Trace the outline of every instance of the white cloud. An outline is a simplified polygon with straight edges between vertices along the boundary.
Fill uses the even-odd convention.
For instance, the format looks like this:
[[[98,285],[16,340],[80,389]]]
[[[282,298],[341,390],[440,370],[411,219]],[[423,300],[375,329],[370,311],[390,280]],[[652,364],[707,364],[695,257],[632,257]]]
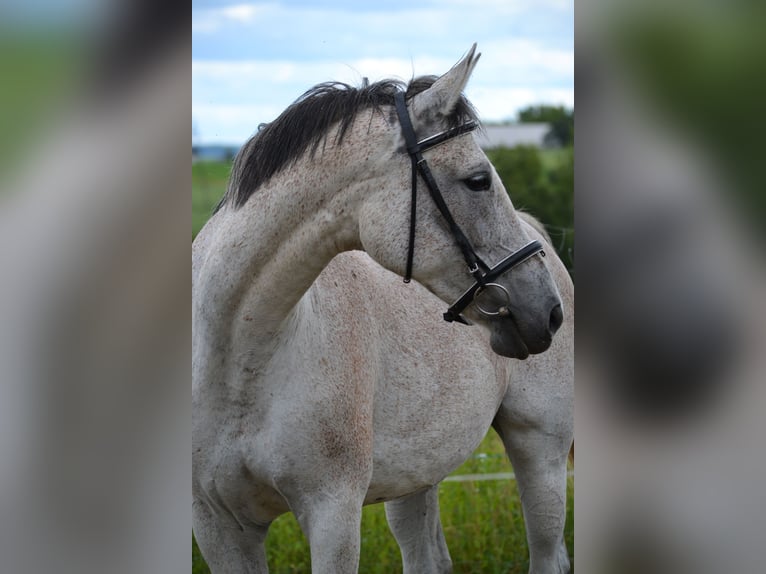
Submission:
[[[199,33],[195,39],[195,58],[204,58],[204,53],[215,53],[218,60],[197,60],[192,63],[193,110],[203,139],[215,133],[235,133],[241,142],[257,128],[258,123],[270,121],[307,89],[320,82],[335,80],[357,85],[366,76],[371,82],[391,77],[407,81],[415,75],[444,73],[476,39],[483,54],[466,91],[485,120],[495,121],[513,118],[520,107],[541,103],[574,105],[574,55],[567,29],[572,0],[541,0],[540,4],[517,0],[489,0],[479,8],[469,0],[435,0],[399,10],[373,12],[351,8],[322,8],[270,3],[239,3],[224,7],[193,11],[193,30]],[[216,121],[223,122],[220,128],[206,128]]]
[[[231,5],[220,9],[220,14],[225,18],[243,23],[247,23],[253,21],[259,14],[263,14],[268,9],[262,5],[250,4],[239,4],[237,5]]]
[[[529,82],[536,78],[544,77],[551,78],[555,77],[559,82],[566,81],[572,83],[574,72],[574,49],[565,50],[548,48],[533,40],[526,39],[502,38],[485,43],[481,60],[476,71],[483,76],[496,77],[500,75],[498,82],[510,81],[514,83]],[[507,74],[514,74],[510,78],[502,76]]]
[[[234,23],[242,25],[247,25],[266,18],[279,14],[280,10],[278,5],[261,3],[257,4],[243,4],[230,5],[219,8],[211,8],[192,11],[192,31],[205,34],[213,34],[222,30],[227,24]]]
[[[331,79],[357,85],[365,75],[373,82],[389,77],[407,80],[412,76],[414,63],[416,73],[445,71],[454,63],[438,59],[414,62],[401,59],[371,59],[367,58],[345,64],[336,62],[249,61],[237,62],[193,62],[193,96],[192,111],[201,140],[233,143],[245,141],[261,123],[271,121],[303,92],[317,83]],[[515,118],[518,109],[529,105],[543,103],[574,107],[574,88],[547,85],[543,82],[524,83],[534,74],[544,74],[546,69],[571,73],[570,55],[527,50],[524,57],[496,57],[480,63],[474,78],[465,91],[485,121],[500,121]]]
[[[517,113],[520,109],[532,105],[542,104],[553,105],[563,105],[570,108],[574,107],[574,95],[573,90],[544,88],[537,89],[531,88],[479,88],[473,89],[469,88],[466,95],[470,99],[477,109],[481,118],[485,122],[496,122],[516,119]]]
[[[462,9],[476,10],[478,9],[496,14],[505,15],[523,12],[529,9],[531,5],[538,9],[546,7],[551,7],[559,11],[571,10],[573,6],[573,0],[537,0],[532,4],[527,0],[482,0],[480,4],[473,0],[438,0],[439,8]]]

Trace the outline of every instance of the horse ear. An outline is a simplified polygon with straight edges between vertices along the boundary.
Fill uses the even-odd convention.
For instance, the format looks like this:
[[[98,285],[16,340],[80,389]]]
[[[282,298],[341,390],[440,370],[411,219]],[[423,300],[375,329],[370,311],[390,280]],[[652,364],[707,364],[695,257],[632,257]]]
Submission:
[[[468,53],[454,66],[446,73],[437,79],[432,86],[414,97],[410,106],[414,121],[423,124],[432,123],[451,114],[460,100],[463,91],[481,54],[476,52],[476,43],[474,43]]]

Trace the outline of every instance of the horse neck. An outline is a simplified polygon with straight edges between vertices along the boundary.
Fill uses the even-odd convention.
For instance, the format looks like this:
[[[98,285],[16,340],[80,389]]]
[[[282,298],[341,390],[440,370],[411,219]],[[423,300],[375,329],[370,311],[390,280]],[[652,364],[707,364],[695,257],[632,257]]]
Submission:
[[[237,342],[247,346],[247,354],[259,355],[258,345],[273,349],[272,338],[279,330],[298,302],[331,259],[342,251],[359,248],[357,207],[362,193],[375,178],[353,172],[355,147],[348,138],[339,149],[328,142],[327,149],[318,152],[315,161],[304,157],[260,189],[241,208],[226,207],[218,213],[198,237],[203,261],[193,273],[193,286],[196,314],[195,323],[202,321],[203,329],[219,346],[227,337],[236,346]]]

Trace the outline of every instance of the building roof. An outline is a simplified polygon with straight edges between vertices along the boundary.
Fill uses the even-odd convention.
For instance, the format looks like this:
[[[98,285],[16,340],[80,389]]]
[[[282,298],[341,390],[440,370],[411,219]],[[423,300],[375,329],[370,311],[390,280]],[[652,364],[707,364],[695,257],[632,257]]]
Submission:
[[[549,123],[523,123],[521,124],[497,125],[485,125],[482,133],[477,133],[481,147],[485,149],[500,147],[513,147],[521,145],[529,145],[541,148],[549,147],[545,142],[545,136],[549,130]],[[219,144],[193,146],[193,160],[200,159],[222,161],[232,159],[238,151],[240,146],[236,144],[227,145]]]
[[[546,123],[520,123],[522,124],[498,125],[484,125],[484,133],[478,134],[480,144],[483,148],[488,149],[498,147],[512,147],[520,145],[529,145],[539,147],[546,147],[545,141],[545,136],[551,127]]]

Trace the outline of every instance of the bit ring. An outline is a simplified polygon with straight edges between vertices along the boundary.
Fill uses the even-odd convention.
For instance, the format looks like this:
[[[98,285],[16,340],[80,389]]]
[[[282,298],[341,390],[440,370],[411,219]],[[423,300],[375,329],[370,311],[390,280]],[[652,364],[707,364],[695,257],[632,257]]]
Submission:
[[[488,317],[495,317],[499,316],[504,317],[510,315],[510,309],[509,308],[511,300],[510,294],[506,288],[496,283],[487,283],[476,290],[473,297],[476,308],[480,313]],[[490,311],[482,307],[477,300],[477,297],[483,292],[490,288],[493,288],[499,291],[506,299],[506,303],[499,306],[496,311]]]

